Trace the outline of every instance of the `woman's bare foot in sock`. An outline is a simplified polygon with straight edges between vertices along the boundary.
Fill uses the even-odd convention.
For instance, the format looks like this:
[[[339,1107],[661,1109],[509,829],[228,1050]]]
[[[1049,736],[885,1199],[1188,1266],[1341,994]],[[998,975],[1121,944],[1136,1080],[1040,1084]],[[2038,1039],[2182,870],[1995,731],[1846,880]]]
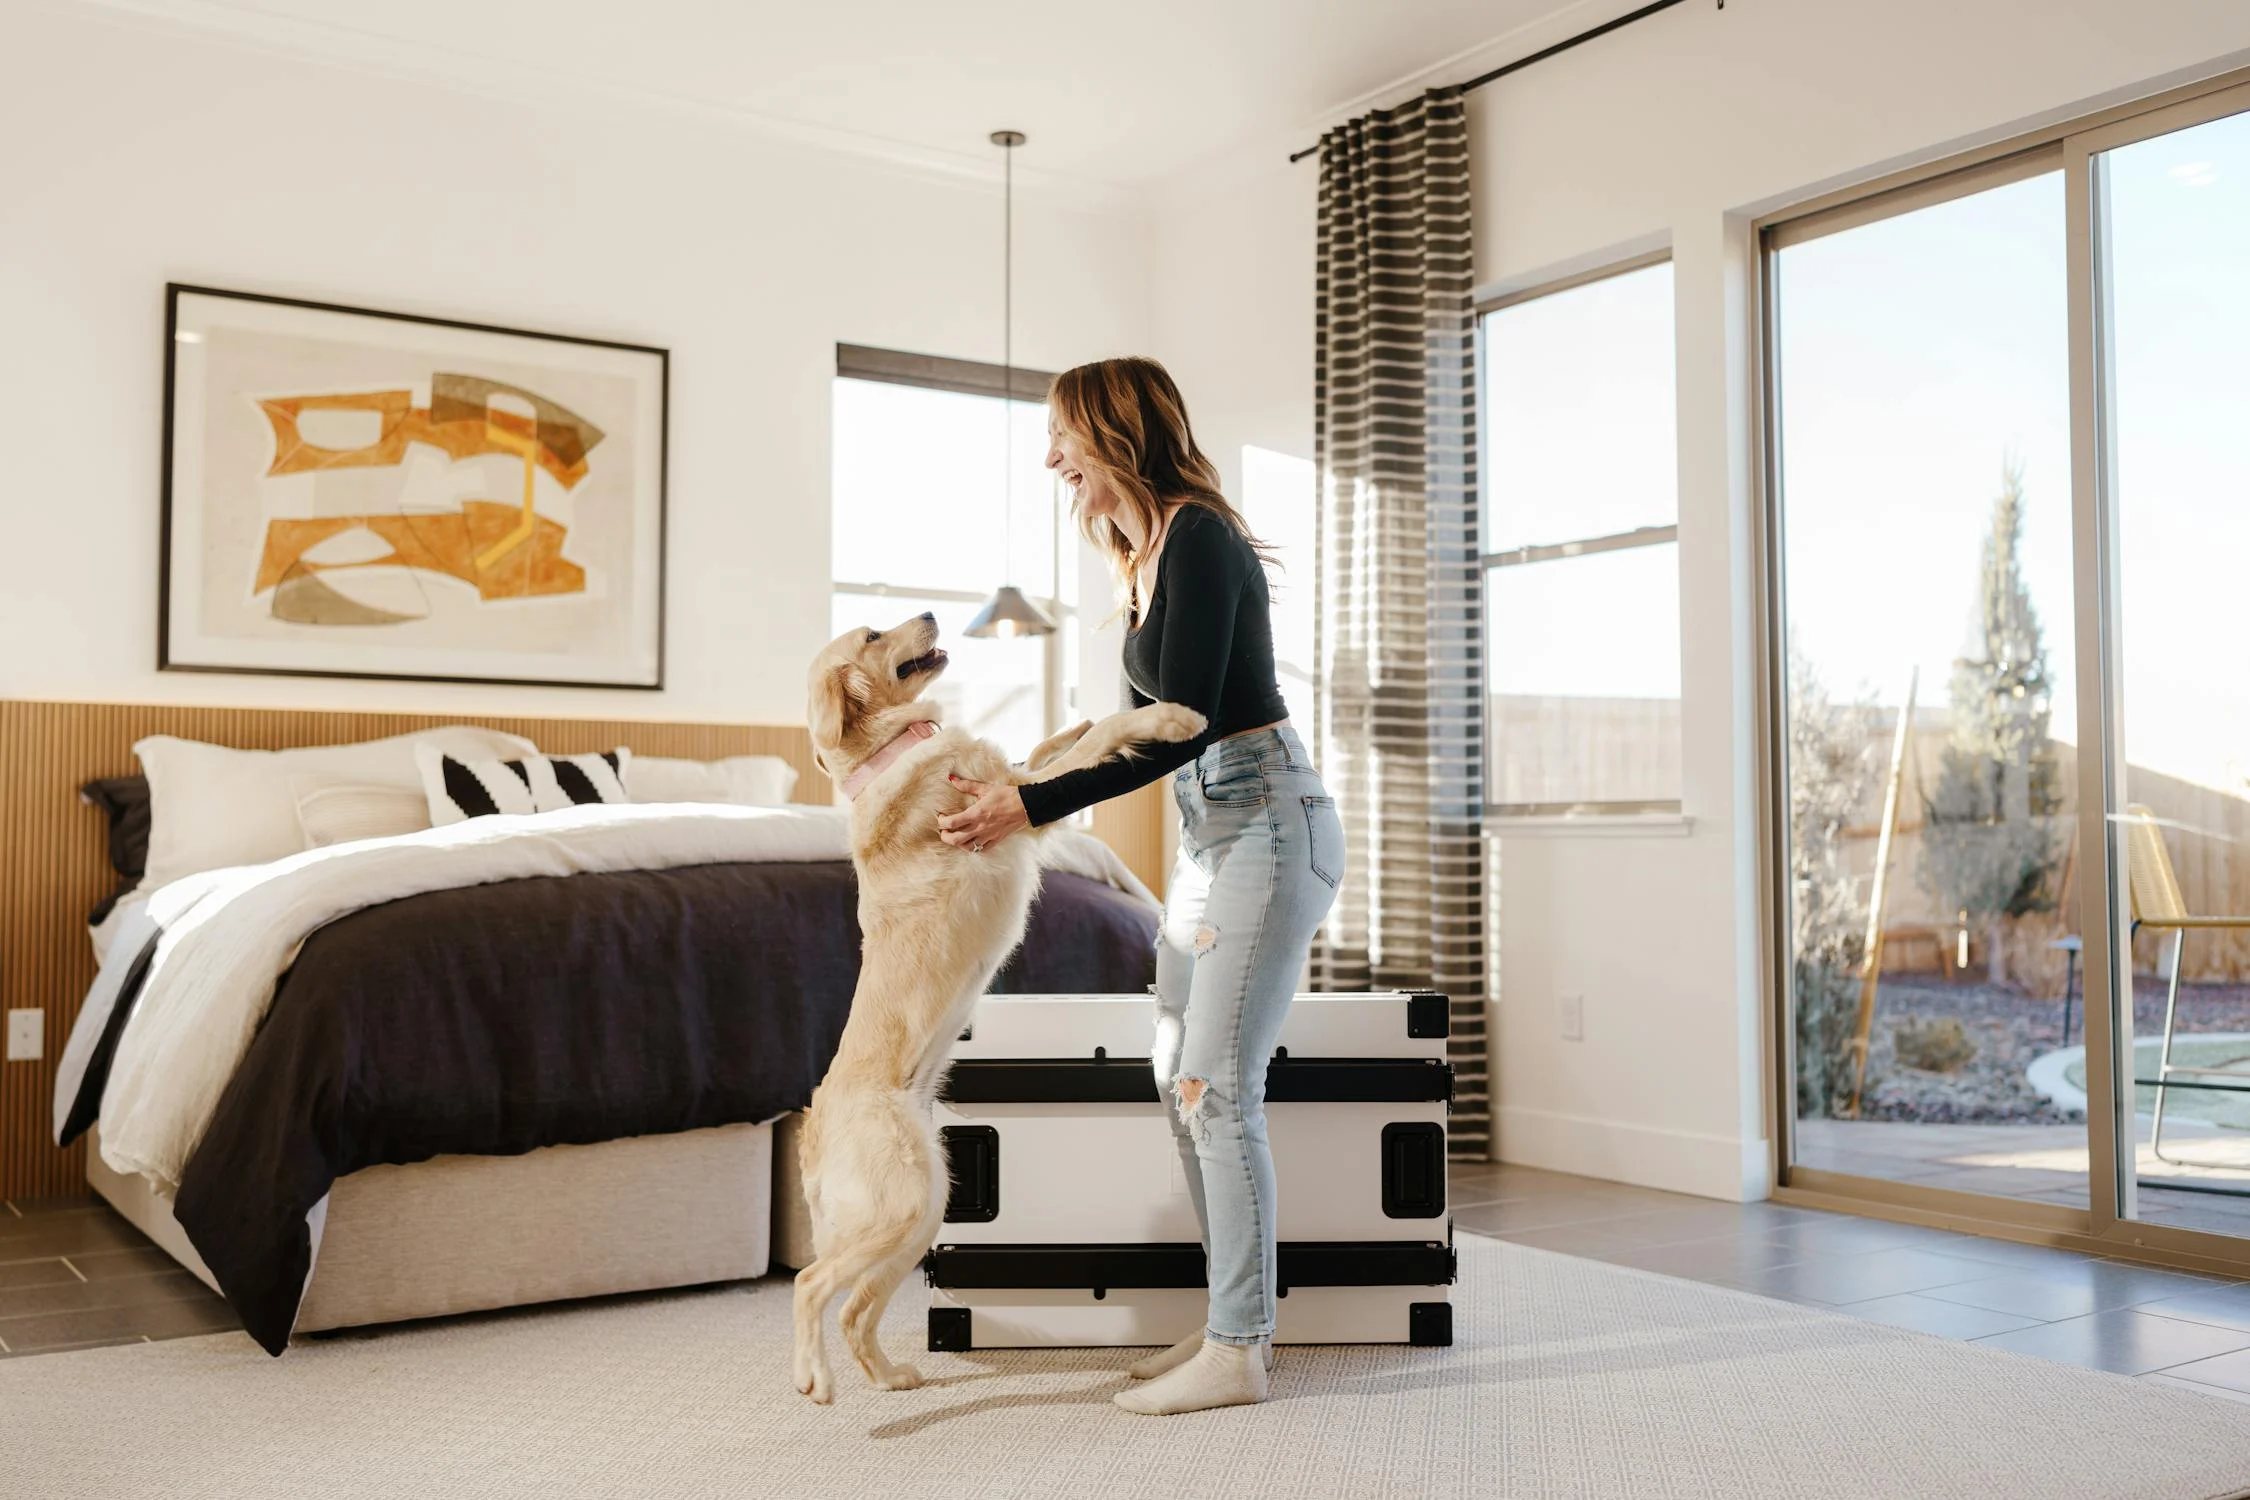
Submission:
[[[1120,1391],[1113,1399],[1120,1408],[1139,1414],[1165,1415],[1262,1402],[1268,1396],[1266,1345],[1236,1345],[1207,1340],[1188,1360],[1145,1385]]]

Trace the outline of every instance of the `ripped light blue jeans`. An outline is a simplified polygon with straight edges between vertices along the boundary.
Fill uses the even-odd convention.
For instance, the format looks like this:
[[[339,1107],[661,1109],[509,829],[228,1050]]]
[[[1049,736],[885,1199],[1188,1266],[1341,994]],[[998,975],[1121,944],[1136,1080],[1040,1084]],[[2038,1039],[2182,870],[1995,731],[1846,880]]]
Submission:
[[[1254,1344],[1272,1337],[1276,1310],[1276,1184],[1264,1110],[1267,1067],[1318,927],[1332,906],[1343,868],[1344,840],[1337,810],[1293,729],[1250,731],[1215,743],[1173,778],[1182,824],[1179,854],[1171,875],[1156,962],[1157,1025],[1153,1059],[1158,1087],[1171,1092],[1173,1129],[1203,1239],[1209,1287],[1208,1338],[1224,1343]]]

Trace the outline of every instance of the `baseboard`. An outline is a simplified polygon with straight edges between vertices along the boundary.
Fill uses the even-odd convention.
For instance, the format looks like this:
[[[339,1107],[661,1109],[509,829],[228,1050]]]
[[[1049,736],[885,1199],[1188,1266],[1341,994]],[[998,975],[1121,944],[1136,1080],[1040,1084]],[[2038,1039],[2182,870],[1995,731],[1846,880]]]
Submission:
[[[1738,1202],[1767,1198],[1771,1190],[1768,1142],[1661,1129],[1548,1111],[1502,1106],[1494,1110],[1496,1137],[1493,1159],[1553,1171]]]

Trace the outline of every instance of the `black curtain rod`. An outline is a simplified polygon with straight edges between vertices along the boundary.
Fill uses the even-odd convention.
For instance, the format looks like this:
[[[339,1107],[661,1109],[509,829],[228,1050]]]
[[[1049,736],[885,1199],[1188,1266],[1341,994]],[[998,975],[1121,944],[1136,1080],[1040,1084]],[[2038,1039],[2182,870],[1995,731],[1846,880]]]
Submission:
[[[1679,4],[1683,0],[1653,0],[1650,4],[1549,46],[1539,51],[1476,76],[1457,86],[1462,93],[1476,89]],[[1294,163],[1314,154],[1320,149],[1317,144],[1290,154],[1288,161]],[[1717,8],[1724,9],[1725,0],[1718,0]]]

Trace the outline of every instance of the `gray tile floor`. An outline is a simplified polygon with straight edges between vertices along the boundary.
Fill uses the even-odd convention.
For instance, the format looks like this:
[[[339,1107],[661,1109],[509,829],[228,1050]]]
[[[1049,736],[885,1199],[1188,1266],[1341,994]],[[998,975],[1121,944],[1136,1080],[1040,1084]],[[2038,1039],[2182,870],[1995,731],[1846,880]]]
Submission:
[[[1770,1203],[1738,1205],[1506,1165],[1456,1164],[1451,1177],[1456,1228],[1557,1252],[1723,1285],[1922,1331],[2250,1401],[2250,1283],[2125,1264],[2070,1252]]]
[[[2250,1403],[2250,1284],[2152,1269],[2055,1250],[1770,1203],[1740,1205],[1499,1164],[1456,1164],[1450,1174],[1456,1228],[1552,1251],[1751,1291],[1953,1338],[1976,1340],[2058,1361],[2129,1374]],[[0,1204],[0,1358],[174,1337],[238,1327],[229,1308],[114,1213],[91,1198]]]
[[[0,1358],[183,1336],[240,1327],[228,1305],[105,1205],[90,1197],[0,1203]]]

